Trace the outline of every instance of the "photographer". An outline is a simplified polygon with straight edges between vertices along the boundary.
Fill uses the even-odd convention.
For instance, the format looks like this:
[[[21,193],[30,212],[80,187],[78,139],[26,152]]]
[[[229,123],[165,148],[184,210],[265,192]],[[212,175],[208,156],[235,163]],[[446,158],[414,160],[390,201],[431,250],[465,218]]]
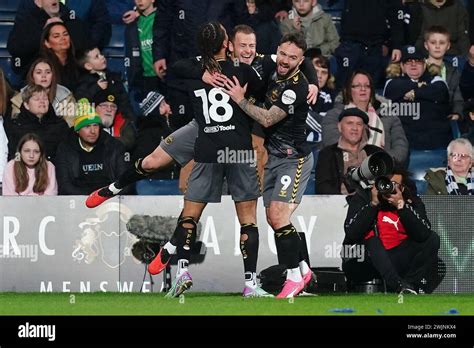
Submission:
[[[391,192],[383,194],[377,191],[375,186],[365,190],[359,189],[356,194],[347,198],[349,206],[344,228],[346,233],[343,245],[347,246],[356,244],[361,245],[365,252],[365,257],[361,259],[349,259],[344,254],[342,267],[348,280],[348,286],[381,277],[385,280],[388,291],[406,292],[415,294],[421,290],[426,293],[431,293],[440,282],[437,272],[437,255],[440,244],[439,236],[431,230],[430,224],[427,218],[424,205],[420,198],[415,195],[415,186],[404,169],[397,165],[393,171],[392,175],[388,176],[392,185]]]

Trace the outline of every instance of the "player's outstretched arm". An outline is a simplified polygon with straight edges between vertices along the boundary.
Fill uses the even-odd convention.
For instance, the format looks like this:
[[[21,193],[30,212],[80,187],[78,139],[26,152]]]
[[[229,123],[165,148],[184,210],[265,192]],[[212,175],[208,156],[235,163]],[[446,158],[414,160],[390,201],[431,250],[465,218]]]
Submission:
[[[251,103],[245,98],[245,94],[247,89],[247,84],[243,88],[240,84],[237,78],[234,75],[233,80],[228,79],[225,84],[225,91],[239,106],[245,113],[264,127],[267,128],[279,122],[283,119],[288,115],[285,111],[280,108],[276,106],[273,106],[268,110],[256,106]]]

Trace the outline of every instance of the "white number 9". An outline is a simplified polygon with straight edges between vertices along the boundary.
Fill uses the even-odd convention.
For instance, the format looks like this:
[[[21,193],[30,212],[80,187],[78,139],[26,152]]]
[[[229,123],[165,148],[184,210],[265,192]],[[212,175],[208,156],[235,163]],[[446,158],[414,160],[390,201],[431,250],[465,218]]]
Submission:
[[[287,190],[287,189],[290,185],[292,180],[291,180],[290,176],[286,175],[284,175],[281,179],[281,184],[283,185],[282,190]]]

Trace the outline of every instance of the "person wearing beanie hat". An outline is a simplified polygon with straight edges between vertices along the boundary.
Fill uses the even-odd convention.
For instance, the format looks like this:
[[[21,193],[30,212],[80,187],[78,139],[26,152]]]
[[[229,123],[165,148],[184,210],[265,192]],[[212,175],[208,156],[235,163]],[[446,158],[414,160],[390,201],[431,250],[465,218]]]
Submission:
[[[342,111],[339,116],[338,128],[340,135],[339,139],[337,143],[326,147],[321,150],[318,159],[316,167],[316,194],[351,194],[354,190],[344,178],[350,167],[359,167],[364,159],[374,153],[383,150],[379,147],[374,145],[367,144],[368,138],[368,128],[369,118],[367,114],[358,108],[349,108]]]
[[[100,118],[93,107],[86,98],[82,98],[82,99],[78,101],[76,116],[74,123],[74,131],[78,131],[85,126],[93,124],[100,124],[102,123]]]
[[[60,195],[87,195],[111,180],[114,180],[126,170],[125,154],[125,150],[122,144],[102,129],[101,124],[101,120],[93,105],[86,99],[84,98],[78,101],[74,126],[74,133],[61,143],[58,148],[56,159],[56,173],[58,184],[58,191]]]
[[[347,108],[349,109],[344,109],[339,116],[338,120],[339,120],[340,123],[341,121],[344,117],[354,116],[356,117],[360,117],[363,121],[364,124],[367,125],[369,121],[369,117],[368,117],[367,113],[366,113],[358,108]]]
[[[135,130],[130,120],[126,119],[119,108],[117,97],[113,89],[108,88],[98,91],[93,97],[93,101],[95,105],[95,110],[100,118],[105,131],[122,142],[127,150],[131,150],[134,149],[136,137]]]

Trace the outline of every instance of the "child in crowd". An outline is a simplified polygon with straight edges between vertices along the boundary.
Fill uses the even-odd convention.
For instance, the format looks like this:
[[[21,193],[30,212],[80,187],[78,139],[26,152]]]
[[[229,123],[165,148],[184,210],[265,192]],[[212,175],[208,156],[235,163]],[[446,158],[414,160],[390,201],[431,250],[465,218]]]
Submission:
[[[335,50],[339,45],[339,35],[330,15],[324,12],[322,8],[317,2],[317,0],[293,0],[293,9],[290,13],[289,17],[281,22],[280,28],[283,35],[288,33],[299,32],[303,33],[307,44],[308,48],[319,48],[323,56],[328,56],[333,54]]]
[[[83,74],[79,81],[78,87],[75,92],[75,96],[79,99],[85,98],[92,100],[93,98],[99,91],[107,89],[112,90],[116,98],[117,104],[124,117],[131,120],[136,119],[129,101],[127,92],[120,76],[118,73],[112,72],[107,69],[107,61],[105,57],[97,47],[94,48],[86,49],[78,53],[77,57],[78,65],[83,69]]]
[[[28,133],[21,138],[18,144],[17,149],[16,158],[8,162],[3,177],[3,196],[14,195],[25,196],[29,195],[33,196],[40,195],[57,195],[58,190],[55,173],[55,167],[50,161],[46,160],[46,155],[44,146],[40,138],[35,133]]]
[[[424,40],[424,46],[428,53],[428,57],[426,61],[428,70],[431,74],[440,76],[448,85],[451,111],[448,117],[452,120],[458,120],[462,118],[463,110],[463,100],[459,86],[460,74],[459,70],[449,62],[443,60],[451,46],[450,35],[446,28],[439,26],[432,26],[425,31]]]

